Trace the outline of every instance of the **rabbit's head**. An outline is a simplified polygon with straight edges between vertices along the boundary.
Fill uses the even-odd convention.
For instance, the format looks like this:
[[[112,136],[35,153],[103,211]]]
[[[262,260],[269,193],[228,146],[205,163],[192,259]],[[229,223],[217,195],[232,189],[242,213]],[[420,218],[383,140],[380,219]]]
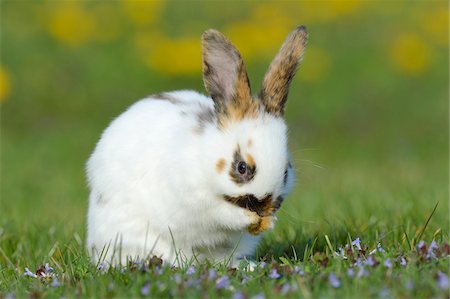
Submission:
[[[208,145],[208,166],[211,173],[210,182],[221,196],[228,201],[256,212],[261,216],[269,215],[277,210],[293,183],[294,175],[291,165],[287,145],[287,130],[284,120],[284,112],[290,83],[296,72],[297,67],[303,55],[307,39],[307,30],[301,25],[289,34],[270,66],[264,78],[261,90],[257,96],[252,95],[244,62],[238,50],[223,34],[215,30],[208,30],[202,35],[203,57],[203,78],[206,89],[214,101],[214,130],[205,131]]]

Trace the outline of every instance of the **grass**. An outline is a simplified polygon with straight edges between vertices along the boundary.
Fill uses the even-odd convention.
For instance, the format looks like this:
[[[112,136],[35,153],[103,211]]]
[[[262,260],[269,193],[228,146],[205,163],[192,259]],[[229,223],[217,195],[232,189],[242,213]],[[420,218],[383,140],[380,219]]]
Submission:
[[[448,3],[436,1],[430,3],[370,2],[340,7],[309,2],[278,2],[221,4],[222,10],[208,3],[193,2],[181,5],[174,1],[161,6],[154,23],[139,23],[139,7],[132,14],[118,2],[45,2],[1,1],[1,64],[10,79],[9,94],[1,107],[0,297],[228,297],[243,298],[302,297],[307,298],[340,297],[448,298],[449,257],[448,94]],[[281,41],[276,32],[288,33],[280,20],[305,23],[311,34],[304,62],[292,84],[286,117],[290,131],[290,147],[298,179],[296,186],[281,208],[275,229],[265,234],[254,259],[263,262],[252,273],[244,269],[206,263],[159,267],[157,259],[106,271],[89,262],[84,246],[87,199],[84,165],[102,131],[112,119],[137,99],[155,92],[187,88],[202,90],[200,70],[191,73],[173,74],[147,64],[147,54],[136,41],[147,36],[152,41],[160,36],[198,38],[204,29],[211,27],[226,31],[236,27],[258,32],[262,23],[259,18],[267,14],[275,18],[264,18],[266,39],[236,35],[233,40],[243,50],[254,92]],[[81,25],[92,16],[99,22],[92,35],[71,35],[79,38],[69,42],[54,33],[55,27],[67,30],[89,30]],[[113,34],[114,23],[119,23],[117,36],[107,40],[102,35]],[[61,13],[69,13],[71,18],[56,18]],[[357,237],[363,247],[358,250]]]
[[[347,241],[334,243],[329,235],[310,236],[311,240],[303,239],[298,241],[305,245],[303,252],[297,251],[294,246],[282,256],[274,257],[266,252],[268,246],[276,246],[275,237],[266,238],[260,252],[262,262],[251,272],[246,270],[246,262],[242,262],[239,268],[230,268],[222,264],[211,264],[207,262],[192,265],[188,263],[174,267],[162,266],[157,258],[140,263],[129,263],[126,267],[114,269],[103,269],[90,263],[85,251],[83,237],[76,232],[71,234],[58,228],[37,227],[15,234],[6,227],[1,236],[1,291],[3,295],[14,294],[18,297],[131,297],[203,297],[230,296],[301,297],[309,298],[328,297],[396,297],[417,298],[446,297],[448,293],[448,272],[450,247],[442,233],[430,234],[424,230],[424,234],[436,240],[439,248],[433,250],[430,244],[416,244],[419,236],[405,230],[388,235],[375,237],[378,233],[374,227],[365,232],[359,245],[351,235],[334,235]],[[40,277],[24,276],[26,268]],[[43,271],[46,262],[52,267],[53,271]],[[345,258],[338,255],[343,247]]]

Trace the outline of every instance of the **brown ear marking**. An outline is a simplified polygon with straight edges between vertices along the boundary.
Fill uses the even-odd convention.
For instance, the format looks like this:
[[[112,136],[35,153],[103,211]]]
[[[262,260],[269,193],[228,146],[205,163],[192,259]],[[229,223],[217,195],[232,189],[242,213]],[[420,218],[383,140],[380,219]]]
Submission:
[[[229,120],[239,120],[247,116],[255,116],[260,109],[260,101],[256,101],[252,99],[250,85],[244,62],[239,52],[233,44],[221,33],[215,30],[211,29],[204,32],[202,36],[202,53],[203,79],[205,87],[215,103],[215,109],[218,115],[219,125],[224,125]]]
[[[261,90],[259,96],[263,103],[266,112],[281,118],[284,114],[284,109],[288,94],[290,82],[291,82],[296,72],[298,64],[302,58],[308,37],[306,27],[302,25],[298,27],[289,34],[285,40],[278,53],[270,65],[268,70],[264,78]]]

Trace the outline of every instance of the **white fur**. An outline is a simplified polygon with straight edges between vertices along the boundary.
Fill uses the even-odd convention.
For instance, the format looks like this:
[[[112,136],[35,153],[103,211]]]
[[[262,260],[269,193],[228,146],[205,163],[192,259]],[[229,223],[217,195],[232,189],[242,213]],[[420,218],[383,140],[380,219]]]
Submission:
[[[222,198],[224,194],[234,196],[250,193],[262,198],[265,194],[285,195],[292,184],[293,174],[291,169],[287,186],[282,183],[288,157],[285,121],[263,112],[258,119],[246,119],[228,125],[222,132],[213,123],[208,123],[200,133],[195,130],[198,126],[197,113],[206,107],[213,108],[214,104],[210,98],[193,91],[179,91],[166,94],[178,100],[175,104],[166,100],[147,98],[136,103],[114,120],[104,132],[87,164],[87,175],[91,191],[89,200],[87,245],[93,260],[97,263],[102,251],[107,260],[113,263],[124,263],[127,257],[140,258],[157,255],[170,262],[175,262],[176,258],[189,259],[196,255],[217,261],[229,258],[234,251],[232,262],[253,254],[260,237],[247,234],[247,228],[255,219],[255,213],[228,203]],[[239,145],[243,154],[251,154],[256,162],[257,172],[253,180],[247,184],[237,185],[230,179],[229,171],[236,146]],[[216,162],[220,159],[226,159],[226,166],[220,174],[216,171]],[[252,144],[248,146],[249,138]]]

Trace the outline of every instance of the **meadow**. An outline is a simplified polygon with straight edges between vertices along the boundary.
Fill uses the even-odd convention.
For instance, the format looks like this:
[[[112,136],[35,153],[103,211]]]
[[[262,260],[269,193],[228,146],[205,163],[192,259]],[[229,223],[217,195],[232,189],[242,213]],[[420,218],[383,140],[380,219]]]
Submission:
[[[314,298],[324,297],[449,298],[450,268],[449,221],[449,90],[448,1],[263,1],[259,2],[141,1],[42,1],[38,2],[1,0],[0,15],[1,202],[0,209],[0,298],[48,297],[153,297]],[[301,23],[307,26],[310,36],[304,60],[291,86],[286,115],[290,138],[290,147],[297,176],[296,186],[281,208],[275,229],[266,233],[254,256],[259,266],[253,271],[246,271],[245,262],[238,268],[208,263],[163,266],[158,258],[110,269],[90,263],[84,246],[88,190],[84,171],[85,163],[103,130],[111,120],[138,99],[157,92],[180,89],[202,90],[200,34],[209,27],[219,29],[240,49],[246,63],[253,90],[258,90],[265,71],[287,33]]]

